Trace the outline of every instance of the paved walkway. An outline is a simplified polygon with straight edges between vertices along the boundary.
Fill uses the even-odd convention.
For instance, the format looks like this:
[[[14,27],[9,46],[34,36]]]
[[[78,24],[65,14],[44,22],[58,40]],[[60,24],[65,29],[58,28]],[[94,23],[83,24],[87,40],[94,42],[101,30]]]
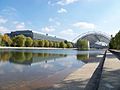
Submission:
[[[103,69],[102,75],[99,87],[99,90],[120,90],[120,60],[113,55],[112,53],[108,52],[106,56],[106,59],[104,64]]]
[[[83,67],[72,73],[64,79],[64,81],[59,84],[56,84],[50,89],[47,90],[84,90],[85,87],[93,74],[95,70],[98,66],[99,64],[99,62],[94,62],[96,63],[89,63],[83,66]]]

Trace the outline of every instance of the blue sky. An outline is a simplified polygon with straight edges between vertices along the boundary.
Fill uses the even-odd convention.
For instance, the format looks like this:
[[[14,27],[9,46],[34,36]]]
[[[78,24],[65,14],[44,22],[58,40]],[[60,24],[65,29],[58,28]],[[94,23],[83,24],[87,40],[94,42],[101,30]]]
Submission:
[[[111,34],[114,35],[119,31],[120,27],[120,0],[0,0],[0,32],[3,33],[9,32],[17,30],[21,30],[30,29],[34,31],[45,33],[47,33],[51,35],[55,35],[59,37],[61,37],[68,40],[72,40],[77,36],[80,34],[90,31],[104,32],[109,34],[110,36]]]

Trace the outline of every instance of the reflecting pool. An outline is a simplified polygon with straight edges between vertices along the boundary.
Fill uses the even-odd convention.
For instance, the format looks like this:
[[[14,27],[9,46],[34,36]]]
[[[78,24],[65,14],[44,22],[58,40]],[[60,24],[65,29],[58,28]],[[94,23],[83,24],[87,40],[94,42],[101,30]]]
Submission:
[[[0,90],[11,90],[17,88],[16,90],[18,90],[17,86],[18,87],[25,87],[23,88],[30,87],[35,88],[37,84],[40,87],[47,87],[55,83],[57,83],[64,79],[67,75],[79,68],[86,64],[87,63],[97,62],[102,59],[101,58],[96,56],[100,55],[104,53],[104,50],[95,51],[86,51],[68,50],[28,50],[17,50],[1,49],[0,52]]]

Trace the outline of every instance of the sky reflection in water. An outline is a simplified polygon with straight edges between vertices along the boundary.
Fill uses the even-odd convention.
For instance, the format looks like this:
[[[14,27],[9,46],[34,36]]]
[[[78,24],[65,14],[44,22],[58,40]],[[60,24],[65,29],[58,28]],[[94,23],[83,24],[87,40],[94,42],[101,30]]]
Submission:
[[[85,51],[67,50],[0,50],[0,86],[7,86],[7,85],[15,83],[18,84],[24,81],[31,81],[35,79],[43,80],[44,79],[49,77],[50,76],[55,74],[56,73],[62,72],[61,77],[63,77],[67,75],[74,70],[81,67],[85,64],[89,62],[96,62],[96,56],[96,55],[101,54],[104,52],[102,51]],[[98,61],[101,59],[99,58],[97,60]],[[67,73],[66,71],[67,69]]]

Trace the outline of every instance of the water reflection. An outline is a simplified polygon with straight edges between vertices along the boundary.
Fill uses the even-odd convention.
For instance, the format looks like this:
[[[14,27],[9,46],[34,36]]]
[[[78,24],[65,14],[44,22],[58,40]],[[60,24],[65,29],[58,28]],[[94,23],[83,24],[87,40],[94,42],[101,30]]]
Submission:
[[[85,63],[92,62],[99,62],[100,59],[101,61],[101,57],[98,57],[96,56],[103,53],[98,53],[100,54],[93,52],[95,53],[85,52],[87,53],[77,54],[76,56],[77,60],[79,60]]]
[[[88,60],[89,58],[89,54],[78,54],[77,57],[78,60]]]
[[[33,85],[31,83],[34,81],[38,80],[39,82],[39,86],[44,84],[45,86],[47,84],[45,83],[52,84],[58,82],[59,82],[63,79],[69,74],[75,70],[81,67],[87,63],[93,61],[98,61],[99,59],[96,60],[96,55],[100,54],[101,52],[102,51],[96,53],[96,51],[85,51],[65,50],[0,50],[0,86],[0,90],[2,90],[1,88],[8,87],[8,89],[2,89],[5,90],[9,90],[10,86],[17,87],[23,84],[24,81],[24,85],[27,85],[29,81],[30,82],[31,82],[29,86]],[[43,82],[44,79],[44,83]],[[16,90],[18,90],[17,88]],[[54,82],[51,82],[52,81]]]
[[[65,54],[58,54],[44,53],[40,53],[26,52],[25,51],[17,52],[11,51],[13,52],[10,51],[6,52],[8,51],[4,52],[0,52],[0,60],[3,62],[9,61],[9,62],[18,64],[31,65],[32,63],[43,62],[43,60],[46,64],[48,60],[54,60],[55,62],[56,58],[60,58],[68,56]]]

